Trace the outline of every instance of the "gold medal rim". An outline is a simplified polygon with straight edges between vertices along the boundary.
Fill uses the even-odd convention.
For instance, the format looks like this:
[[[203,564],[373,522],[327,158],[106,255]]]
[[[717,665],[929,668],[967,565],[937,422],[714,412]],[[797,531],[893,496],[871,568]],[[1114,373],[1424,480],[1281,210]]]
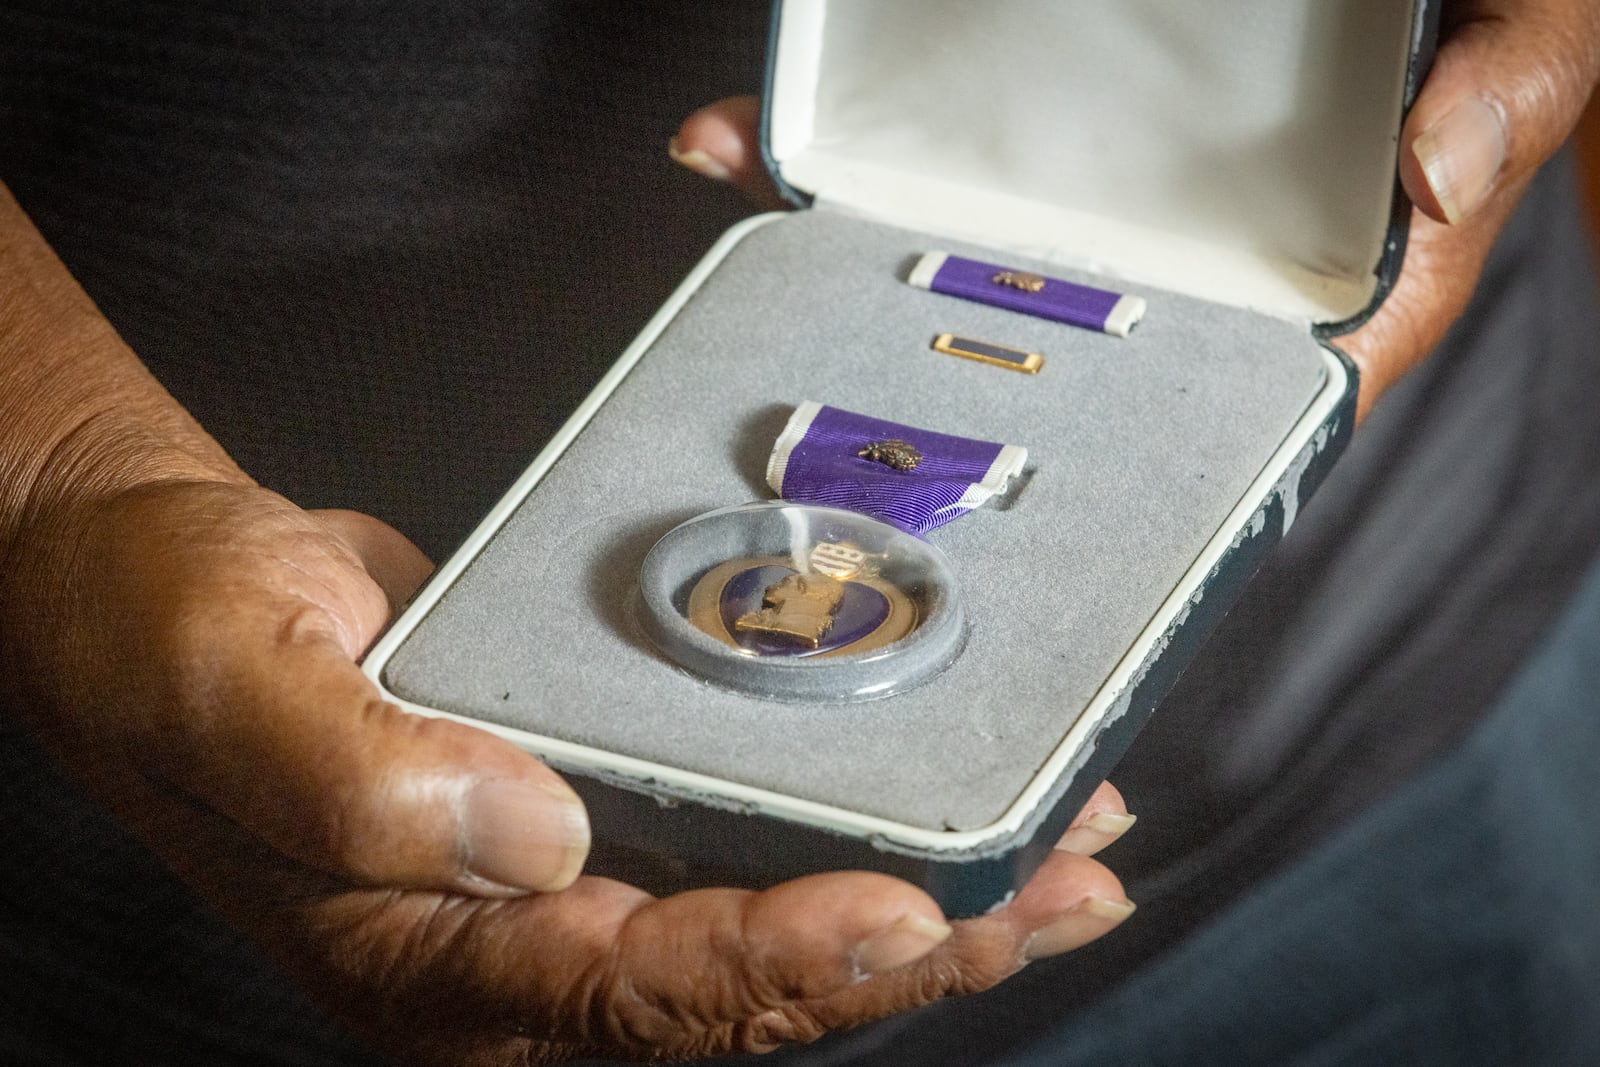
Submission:
[[[688,620],[695,628],[746,655],[755,655],[739,643],[728,630],[721,616],[721,597],[726,584],[743,571],[759,566],[776,565],[795,570],[791,558],[786,556],[759,556],[729,560],[710,569],[697,581],[690,594],[687,612]],[[849,646],[807,656],[782,657],[805,660],[859,655],[878,650],[903,638],[914,630],[920,621],[916,605],[909,596],[893,584],[874,576],[842,579],[872,588],[884,595],[889,604],[889,613],[879,627]]]

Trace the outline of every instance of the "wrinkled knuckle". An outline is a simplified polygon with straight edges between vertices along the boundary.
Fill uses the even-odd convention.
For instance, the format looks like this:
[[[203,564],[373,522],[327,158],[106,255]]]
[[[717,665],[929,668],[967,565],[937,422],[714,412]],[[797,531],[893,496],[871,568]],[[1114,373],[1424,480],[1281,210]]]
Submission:
[[[792,1003],[741,1022],[736,1029],[737,1046],[747,1051],[758,1052],[769,1051],[786,1044],[809,1044],[825,1034],[828,1029],[804,1003]]]
[[[615,985],[613,994],[607,999],[603,1020],[603,1031],[617,1047],[650,1054],[668,1049],[683,1048],[709,1033],[702,1021],[642,993],[629,979],[622,978]]]
[[[1501,84],[1490,89],[1503,109],[1511,151],[1533,164],[1549,156],[1569,134],[1592,90],[1600,67],[1600,35],[1591,16],[1589,32],[1576,34],[1565,19],[1549,15],[1537,30],[1530,30],[1530,46],[1525,54],[1530,57]]]
[[[1017,970],[1020,965],[1018,955],[1010,946],[1003,948],[998,945],[968,946],[961,954],[952,954],[941,959],[932,968],[922,990],[927,1001],[949,996],[962,997],[987,990]]]
[[[661,1062],[698,1061],[704,1059],[720,1057],[734,1051],[739,1051],[760,1054],[772,1050],[768,1048],[755,1047],[746,1049],[739,1045],[736,1034],[737,1026],[725,1023],[706,1031],[689,1035],[670,1047],[663,1047],[635,1054],[649,1059],[652,1063]]]
[[[608,931],[594,930],[593,935],[606,938],[589,945],[581,957],[591,962],[571,973],[564,987],[551,1002],[556,1007],[555,1018],[569,1024],[575,1023],[584,1039],[605,1048],[654,1057],[668,1049],[683,1049],[706,1029],[683,1019],[681,1005],[671,1003],[635,982],[627,970],[618,946],[625,940],[625,926]]]
[[[982,969],[969,966],[958,966],[947,980],[945,986],[946,996],[963,997],[985,991],[997,984],[1004,975],[986,967]]]
[[[1497,94],[1510,151],[1517,161],[1528,166],[1536,166],[1552,153],[1570,131],[1578,116],[1581,99],[1573,92],[1578,80],[1570,73],[1571,65],[1561,60],[1528,69],[1500,88]]]
[[[316,949],[332,966],[328,991],[343,1004],[346,996],[353,998],[347,1004],[358,1013],[371,1011],[376,1003],[382,1018],[397,1021],[433,997],[438,976],[466,953],[476,903],[442,896],[429,902],[394,891],[380,895],[361,894],[345,897],[323,915],[312,929],[323,936],[322,945]]]
[[[970,987],[964,966],[953,958],[947,957],[927,965],[922,971],[914,984],[915,1003],[924,1004],[969,991]]]
[[[677,1045],[656,1052],[693,1059],[721,1056],[731,1052],[759,1055],[771,1053],[787,1045],[809,1044],[827,1032],[827,1028],[820,1024],[802,1006],[790,1005],[734,1023],[720,1023],[694,1035]]]
[[[740,1004],[752,1014],[807,994],[804,974],[793,973],[793,967],[786,968],[783,956],[760,951],[761,939],[750,932],[754,914],[752,907],[757,897],[746,897],[736,922],[717,927],[707,947],[713,959],[743,961],[742,966],[721,972],[726,986],[721,991],[723,1004]]]

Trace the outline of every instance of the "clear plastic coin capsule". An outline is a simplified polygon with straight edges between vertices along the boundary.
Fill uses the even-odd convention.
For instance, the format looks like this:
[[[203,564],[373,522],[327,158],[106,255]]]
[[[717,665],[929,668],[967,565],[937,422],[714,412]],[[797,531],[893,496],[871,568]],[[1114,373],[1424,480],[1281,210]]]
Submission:
[[[640,623],[653,644],[672,662],[715,684],[779,700],[833,702],[872,699],[909,689],[947,667],[960,653],[964,639],[964,610],[951,566],[939,549],[890,525],[848,510],[779,502],[740,505],[701,515],[671,530],[648,553],[640,574]]]

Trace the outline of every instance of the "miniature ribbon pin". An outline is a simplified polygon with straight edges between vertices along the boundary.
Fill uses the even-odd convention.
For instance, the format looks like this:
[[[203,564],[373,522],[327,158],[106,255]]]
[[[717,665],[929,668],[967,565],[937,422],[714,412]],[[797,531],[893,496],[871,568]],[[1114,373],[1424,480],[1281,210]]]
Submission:
[[[1011,477],[1021,471],[1028,455],[1025,448],[927,431],[810,402],[800,403],[776,442],[767,467],[767,483],[784,499],[844,508],[866,514],[918,536],[975,509],[1003,490]]]
[[[1146,312],[1146,301],[1141,297],[1109,291],[936,251],[923,255],[906,280],[915,287],[1065,323],[1125,338]]]

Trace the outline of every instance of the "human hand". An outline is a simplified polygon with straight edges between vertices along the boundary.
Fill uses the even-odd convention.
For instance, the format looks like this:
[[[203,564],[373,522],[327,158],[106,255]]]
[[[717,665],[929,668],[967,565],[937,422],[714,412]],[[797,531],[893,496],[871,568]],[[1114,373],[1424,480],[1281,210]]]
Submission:
[[[1431,352],[1466,306],[1494,242],[1536,172],[1570,134],[1600,73],[1600,0],[1468,0],[1444,5],[1438,55],[1401,132],[1399,176],[1414,205],[1404,267],[1394,288],[1372,319],[1337,341],[1359,368],[1358,422],[1386,390]],[[707,177],[732,183],[759,208],[782,207],[758,153],[759,102],[753,97],[733,97],[712,103],[687,118],[668,148],[674,159]]]
[[[563,888],[575,878],[587,853],[588,831],[581,803],[561,779],[537,760],[486,734],[460,725],[408,716],[382,701],[355,663],[392,608],[431,568],[402,536],[374,519],[348,512],[306,513],[274,494],[248,484],[191,478],[143,483],[105,496],[41,491],[0,575],[8,704],[26,716],[46,746],[135,828],[159,824],[174,801],[205,808],[295,863],[367,884],[431,887],[491,897]]]
[[[923,892],[885,876],[851,873],[812,876],[762,893],[710,889],[659,900],[618,882],[577,876],[588,840],[581,808],[565,785],[539,762],[490,735],[450,721],[407,716],[383,701],[354,663],[393,608],[427,572],[427,562],[393,530],[355,513],[307,513],[261,488],[191,470],[108,492],[82,492],[83,471],[106,462],[63,454],[39,484],[0,569],[0,642],[6,706],[23,712],[42,741],[178,872],[285,964],[342,1020],[403,1060],[425,1063],[517,1064],[587,1055],[681,1055],[770,1046],[993,983],[1034,957],[1068,950],[1110,929],[1131,910],[1114,876],[1084,855],[1126,828],[1119,796],[1102,788],[1057,852],[1015,902],[993,915],[950,928]]]
[[[334,1014],[403,1063],[500,1067],[583,1058],[676,1059],[740,1050],[758,1052],[864,1023],[945,997],[985,990],[1032,961],[1070,951],[1110,931],[1134,910],[1110,871],[1084,854],[1114,840],[1132,820],[1108,786],[1096,794],[1057,849],[1013,902],[988,916],[946,925],[932,899],[906,883],[875,873],[849,872],[808,876],[762,892],[709,888],[658,899],[617,881],[584,875],[562,893],[490,901],[434,891],[359,888],[318,879],[264,854],[196,872],[211,895],[256,930]]]
[[[1371,320],[1338,342],[1361,369],[1358,421],[1381,395],[1427,355],[1467,305],[1492,247],[1534,175],[1570,135],[1600,75],[1600,3],[1595,0],[1469,0],[1444,5],[1436,60],[1402,128],[1399,175],[1414,205],[1404,267],[1394,289]]]

